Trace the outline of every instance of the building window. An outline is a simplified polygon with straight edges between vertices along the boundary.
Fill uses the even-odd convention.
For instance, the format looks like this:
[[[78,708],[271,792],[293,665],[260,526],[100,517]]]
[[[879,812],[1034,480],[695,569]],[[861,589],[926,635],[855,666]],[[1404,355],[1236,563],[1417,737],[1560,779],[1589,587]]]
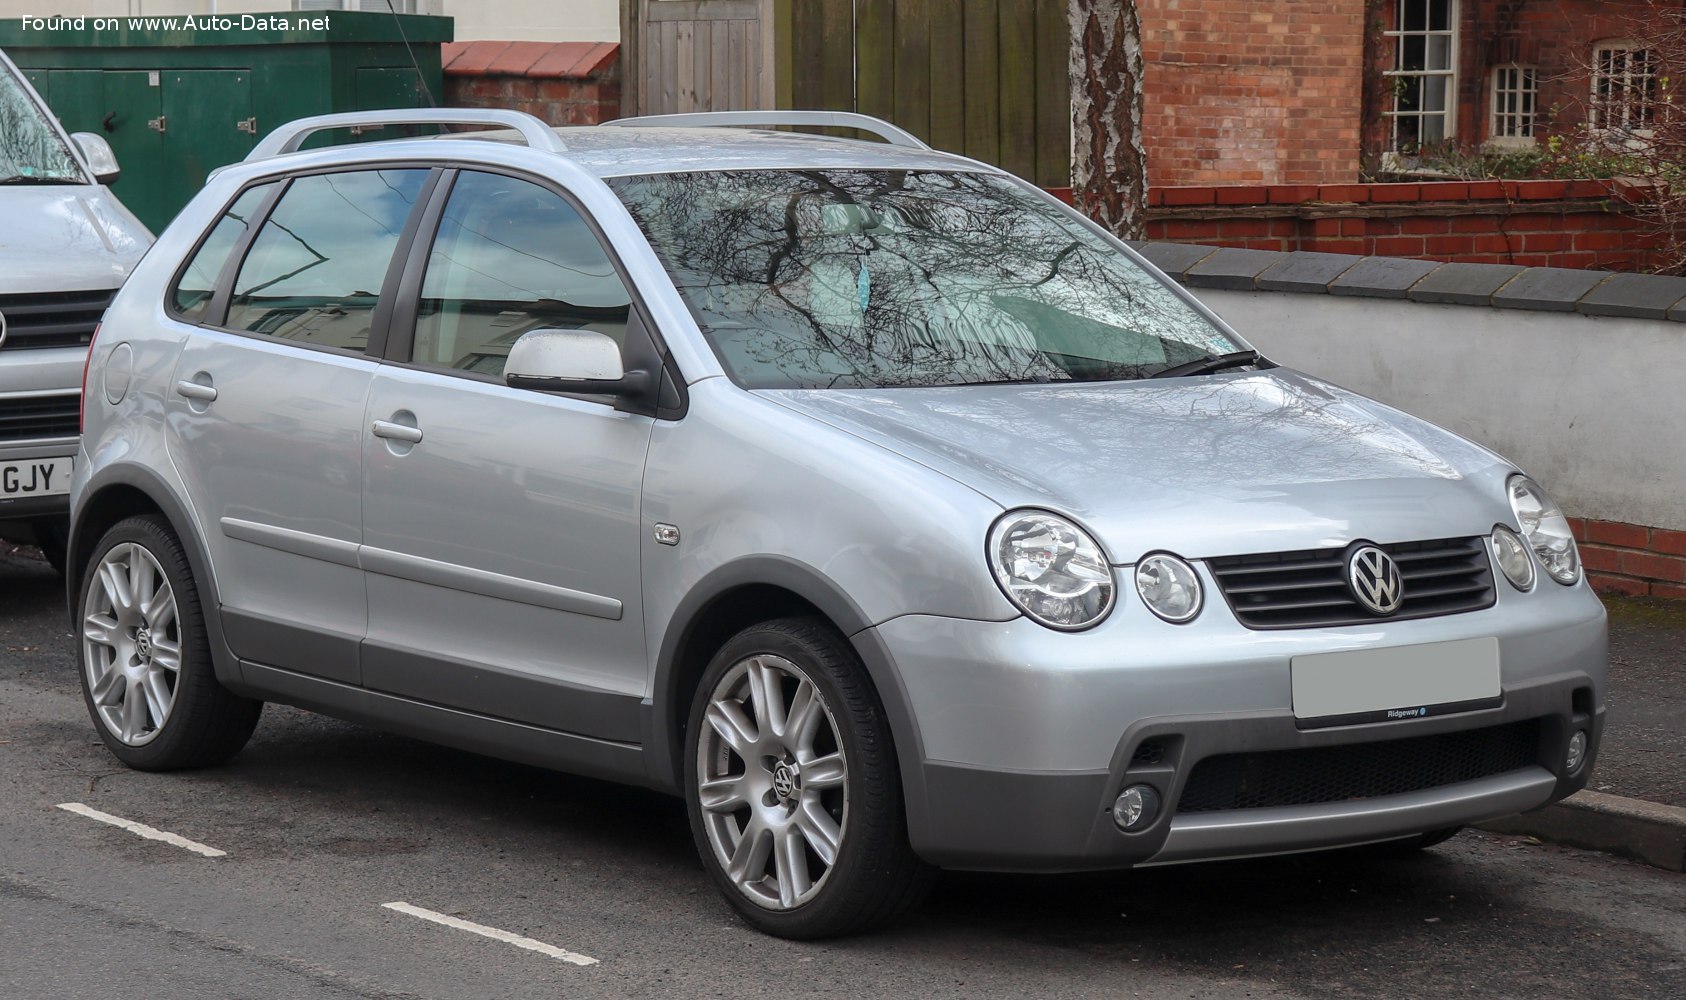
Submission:
[[[1649,128],[1652,122],[1658,83],[1656,54],[1633,41],[1608,41],[1595,44],[1593,51],[1592,78],[1592,100],[1589,123],[1594,130],[1633,132]]]
[[[1392,147],[1395,152],[1411,153],[1454,137],[1455,130],[1457,1],[1453,0],[1396,0],[1393,29],[1385,33],[1395,44],[1394,69],[1385,73],[1392,90],[1391,110],[1385,112],[1392,124]]]
[[[1534,140],[1538,91],[1536,68],[1514,64],[1497,66],[1493,71],[1491,90],[1492,96],[1492,120],[1490,136],[1495,140],[1517,143],[1530,142]]]
[[[292,7],[296,11],[344,10],[383,13],[393,12],[401,14],[432,14],[433,0],[391,0],[390,7],[387,0],[293,0]]]

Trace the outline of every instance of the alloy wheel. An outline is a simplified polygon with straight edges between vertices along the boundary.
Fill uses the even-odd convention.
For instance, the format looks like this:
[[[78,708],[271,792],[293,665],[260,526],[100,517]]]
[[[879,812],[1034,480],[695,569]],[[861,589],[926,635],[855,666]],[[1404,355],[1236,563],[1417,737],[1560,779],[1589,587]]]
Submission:
[[[173,709],[181,666],[181,637],[176,597],[162,566],[147,548],[131,541],[112,546],[100,559],[86,591],[81,626],[82,664],[90,697],[101,724],[124,745],[140,747],[157,737]]]

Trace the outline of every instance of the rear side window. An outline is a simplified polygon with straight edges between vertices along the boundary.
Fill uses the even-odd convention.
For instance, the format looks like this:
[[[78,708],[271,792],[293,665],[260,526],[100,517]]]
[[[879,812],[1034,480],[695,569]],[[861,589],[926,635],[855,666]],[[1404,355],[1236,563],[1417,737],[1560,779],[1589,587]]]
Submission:
[[[218,221],[185,268],[175,288],[171,290],[170,302],[179,317],[189,322],[203,322],[218,280],[230,254],[246,230],[252,217],[274,186],[273,182],[245,190]]]
[[[501,377],[509,350],[518,336],[535,329],[591,330],[608,335],[624,346],[631,297],[598,239],[579,212],[562,197],[531,182],[499,175],[465,171],[454,184],[429,260],[422,290],[412,360],[417,363]]]
[[[422,169],[356,171],[296,178],[260,230],[236,277],[225,327],[315,345],[362,352],[367,344],[372,316],[395,248],[429,171]]]

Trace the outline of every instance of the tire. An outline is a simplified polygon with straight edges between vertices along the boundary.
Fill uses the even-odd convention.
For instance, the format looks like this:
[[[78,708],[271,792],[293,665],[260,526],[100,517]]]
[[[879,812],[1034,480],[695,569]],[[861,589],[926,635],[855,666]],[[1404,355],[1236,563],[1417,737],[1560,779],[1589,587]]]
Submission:
[[[216,679],[195,581],[180,542],[162,518],[142,515],[119,522],[100,539],[86,568],[78,601],[78,659],[85,704],[100,738],[120,761],[135,770],[158,771],[202,767],[222,763],[244,747],[256,725],[264,703],[230,694]]]
[[[923,898],[936,876],[909,848],[897,761],[881,704],[856,656],[843,637],[819,618],[792,618],[752,626],[732,638],[715,655],[697,687],[686,732],[685,791],[692,831],[701,860],[719,890],[743,919],[765,933],[789,939],[818,939],[862,931],[899,918]]]
[[[50,567],[61,576],[65,574],[69,525],[67,518],[36,520],[31,526],[36,539],[36,543]]]

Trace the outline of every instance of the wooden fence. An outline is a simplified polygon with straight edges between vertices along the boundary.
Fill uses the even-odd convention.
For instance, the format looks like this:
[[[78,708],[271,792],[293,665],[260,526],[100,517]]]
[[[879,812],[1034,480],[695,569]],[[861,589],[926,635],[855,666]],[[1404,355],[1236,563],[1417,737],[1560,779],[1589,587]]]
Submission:
[[[626,95],[627,113],[783,107],[857,111],[891,120],[937,147],[998,164],[1041,185],[1059,188],[1070,184],[1069,34],[1065,0],[623,0],[623,37],[634,49],[623,54],[632,92]]]

